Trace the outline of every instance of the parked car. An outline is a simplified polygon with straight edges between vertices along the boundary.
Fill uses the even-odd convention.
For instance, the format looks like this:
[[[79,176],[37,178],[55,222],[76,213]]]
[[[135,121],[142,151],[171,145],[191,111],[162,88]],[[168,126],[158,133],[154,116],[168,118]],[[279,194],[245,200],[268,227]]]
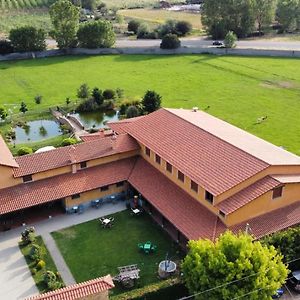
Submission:
[[[292,276],[288,281],[289,286],[295,291],[295,292],[300,293],[300,270],[298,270],[293,272],[292,271]]]
[[[272,296],[272,299],[277,299],[281,297],[283,295],[284,291],[282,288],[278,288],[280,289],[277,289],[276,293]]]
[[[219,41],[213,41],[213,45],[216,46],[224,46],[223,42]]]

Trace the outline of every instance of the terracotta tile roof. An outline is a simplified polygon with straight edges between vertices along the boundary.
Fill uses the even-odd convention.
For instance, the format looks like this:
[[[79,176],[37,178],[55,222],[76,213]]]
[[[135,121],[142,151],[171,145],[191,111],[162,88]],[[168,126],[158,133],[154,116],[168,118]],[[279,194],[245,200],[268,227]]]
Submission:
[[[216,196],[231,188],[268,167],[269,165],[262,161],[204,130],[181,118],[165,109],[161,109],[133,122],[124,125],[123,129],[139,141],[144,144],[171,164],[211,193]]]
[[[138,120],[143,118],[145,116],[138,116],[133,118],[125,119],[115,122],[108,122],[107,125],[109,127],[117,133],[119,134],[126,133],[125,126],[127,124],[133,123],[134,122]]]
[[[271,177],[278,181],[282,183],[300,183],[300,174],[288,174],[284,175],[280,174],[281,175],[271,175]]]
[[[195,112],[191,110],[181,109],[166,109],[170,112],[204,130],[238,148],[263,161],[271,165],[300,165],[300,157],[268,142],[249,133],[222,120],[212,116],[202,111],[197,111]]]
[[[128,180],[129,183],[133,186],[157,209],[179,230],[189,239],[207,238],[212,239],[221,232],[225,230],[225,226],[222,222],[218,221],[218,217],[213,214],[209,210],[199,203],[160,172],[143,159],[139,158]]]
[[[267,176],[249,186],[218,204],[217,206],[220,210],[226,214],[229,214],[240,208],[255,199],[269,191],[275,187],[280,185],[280,182],[269,176]]]
[[[36,173],[69,165],[71,164],[71,155],[74,162],[79,162],[86,161],[119,153],[127,152],[138,149],[139,147],[135,140],[127,134],[120,134],[114,142],[112,141],[112,137],[108,137],[92,141],[65,147],[63,147],[52,150],[46,152],[36,153],[15,158],[20,167],[14,169],[14,176],[19,177]]]
[[[74,300],[79,299],[100,293],[108,290],[114,287],[114,284],[110,275],[106,275],[108,276],[98,278],[84,282],[76,284],[63,288],[53,291],[42,294],[25,299],[27,300]]]
[[[0,136],[0,165],[2,165],[12,167],[18,167],[18,164],[13,157],[9,149],[6,144],[1,135]]]
[[[107,185],[116,183],[122,181],[127,180],[137,158],[134,157],[109,163],[94,167],[88,168],[81,170],[76,173],[68,173],[41,180],[26,183],[16,186],[0,190],[0,215],[10,212],[48,202],[75,194],[94,189]]]
[[[250,232],[258,239],[264,236],[287,228],[291,226],[298,225],[300,222],[300,201],[295,203],[275,210],[257,217],[253,218],[242,223],[234,226],[229,229],[235,232],[241,231],[245,231],[246,226],[247,222],[250,226]]]
[[[108,130],[100,129],[100,130],[94,133],[87,134],[80,136],[80,139],[85,142],[86,142],[102,138],[106,137],[111,136],[114,134],[112,130]]]

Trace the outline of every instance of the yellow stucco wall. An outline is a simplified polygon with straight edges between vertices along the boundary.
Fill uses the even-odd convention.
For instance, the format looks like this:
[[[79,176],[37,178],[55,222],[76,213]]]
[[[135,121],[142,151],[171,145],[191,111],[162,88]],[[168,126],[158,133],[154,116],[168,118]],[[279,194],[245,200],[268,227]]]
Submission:
[[[206,200],[205,199],[205,191],[202,187],[198,185],[198,193],[197,193],[191,189],[191,180],[188,176],[184,176],[184,182],[180,181],[177,177],[178,171],[178,169],[173,166],[172,167],[172,173],[168,172],[166,169],[166,162],[162,157],[161,160],[161,164],[156,163],[155,158],[155,153],[152,151],[150,151],[150,157],[145,154],[145,146],[141,144],[140,143],[141,148],[140,153],[141,156],[153,166],[161,172],[166,176],[178,186],[184,190],[195,199],[200,202],[211,211],[216,214],[218,214],[218,209],[216,208]]]
[[[1,165],[0,168],[0,189],[7,187],[13,186],[19,184],[23,182],[22,178],[14,178],[13,175],[13,168]]]
[[[284,207],[295,202],[300,201],[300,183],[288,183],[290,184],[285,184],[283,188],[282,197],[277,197],[279,198],[272,199],[273,191],[268,192],[232,213],[226,216],[225,223],[229,226],[248,220],[250,218],[258,216],[279,208]]]
[[[100,187],[96,189],[90,191],[84,192],[80,194],[80,198],[74,199],[73,200],[71,196],[65,198],[64,203],[66,207],[70,207],[77,206],[81,204],[107,196],[116,193],[120,193],[127,190],[127,184],[126,181],[122,187],[118,187],[114,184],[110,185],[108,190],[102,192],[100,191]]]

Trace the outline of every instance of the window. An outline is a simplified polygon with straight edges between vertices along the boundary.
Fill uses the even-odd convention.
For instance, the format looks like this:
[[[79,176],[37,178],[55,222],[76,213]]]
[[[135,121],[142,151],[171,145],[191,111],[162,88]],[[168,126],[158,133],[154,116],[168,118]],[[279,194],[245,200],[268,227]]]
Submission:
[[[72,199],[76,199],[80,198],[80,193],[76,194],[75,194],[71,196]]]
[[[225,214],[223,211],[219,210],[219,215],[224,218],[225,218],[226,215]]]
[[[205,191],[205,198],[209,203],[213,203],[213,195],[207,191]]]
[[[103,191],[107,191],[109,188],[108,184],[107,186],[104,186],[100,188],[101,193]]]
[[[146,155],[150,157],[150,149],[147,147],[145,147],[145,151]]]
[[[281,186],[273,189],[273,193],[272,197],[273,199],[278,198],[282,196],[283,188],[283,186]]]
[[[166,162],[166,170],[171,173],[172,173],[172,165],[170,163]]]
[[[184,182],[184,174],[178,170],[178,179],[183,182]]]
[[[118,187],[122,187],[124,185],[124,181],[116,183],[117,188]]]
[[[156,163],[161,164],[161,157],[160,156],[156,154],[155,157],[155,159]]]
[[[198,193],[198,184],[192,180],[191,181],[191,189],[197,193]]]
[[[87,162],[85,161],[86,162],[81,162],[80,165],[81,170],[82,169],[87,167]]]
[[[32,181],[32,175],[25,175],[27,176],[23,176],[23,182],[25,182],[23,183],[28,182]]]

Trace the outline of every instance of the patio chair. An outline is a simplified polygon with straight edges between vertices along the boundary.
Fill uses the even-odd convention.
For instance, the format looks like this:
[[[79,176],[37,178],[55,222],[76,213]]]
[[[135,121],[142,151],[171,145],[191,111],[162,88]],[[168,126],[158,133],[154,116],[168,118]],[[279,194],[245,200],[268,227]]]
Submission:
[[[141,243],[139,243],[138,246],[139,250],[143,250],[144,249],[144,245]]]
[[[156,253],[157,247],[156,245],[152,245],[151,248],[151,249],[154,253],[155,251]]]
[[[108,218],[111,222],[112,224],[114,221],[114,217],[110,217]]]

